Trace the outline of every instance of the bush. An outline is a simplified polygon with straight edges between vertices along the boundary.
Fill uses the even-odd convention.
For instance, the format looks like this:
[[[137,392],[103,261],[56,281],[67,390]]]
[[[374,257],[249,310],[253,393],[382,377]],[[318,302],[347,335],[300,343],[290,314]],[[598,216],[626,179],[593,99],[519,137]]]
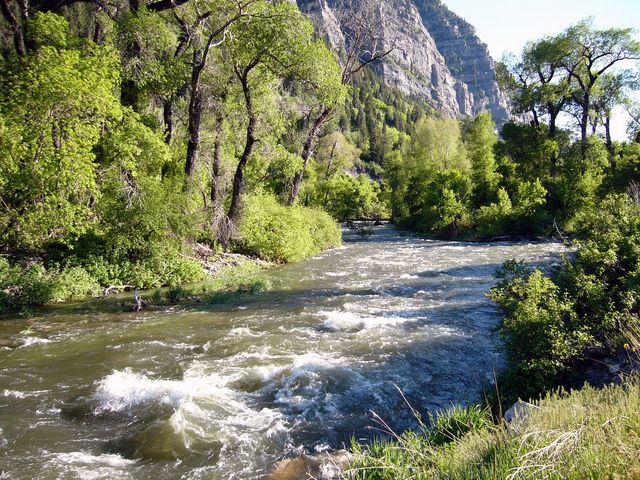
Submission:
[[[101,287],[95,278],[82,267],[75,266],[65,268],[56,276],[52,291],[52,298],[58,300],[73,299],[96,295],[101,291]]]
[[[268,195],[259,194],[245,197],[244,217],[241,227],[239,244],[242,249],[266,259],[284,262],[295,261],[315,254],[324,249],[340,245],[341,241],[341,235],[338,225],[326,213],[310,208],[297,206],[285,207],[278,203],[276,199]]]
[[[431,233],[447,237],[457,236],[462,230],[468,227],[468,208],[471,192],[471,184],[469,178],[458,170],[439,170],[427,175],[413,177],[411,188],[406,191],[407,199],[414,218],[416,228],[423,233]],[[411,201],[411,197],[418,197]]]
[[[11,267],[6,258],[0,257],[0,313],[17,312],[24,314],[28,314],[35,307],[43,304],[51,300],[53,296],[54,286],[54,278],[46,272],[43,266],[36,264],[24,267],[17,265]]]
[[[528,396],[533,396],[555,385],[560,375],[570,370],[574,361],[581,359],[587,348],[609,354],[622,346],[627,332],[636,331],[639,325],[640,293],[640,206],[627,195],[608,196],[600,208],[582,216],[580,226],[583,236],[573,259],[565,264],[557,274],[550,278],[515,261],[506,262],[497,274],[504,279],[492,288],[490,296],[506,313],[501,329],[505,337],[507,349],[514,367],[502,381],[504,389]]]
[[[586,346],[593,342],[588,324],[575,313],[573,300],[566,292],[562,292],[554,282],[539,271],[530,269],[520,263],[509,261],[497,272],[498,277],[505,278],[491,289],[490,298],[500,306],[506,314],[501,327],[501,332],[505,338],[507,351],[512,363],[512,371],[504,388],[508,390],[515,389],[523,396],[529,397],[554,386],[558,376],[568,369],[569,361],[580,358]],[[510,385],[515,381],[516,385]]]
[[[512,210],[512,204],[507,192],[503,187],[498,190],[498,201],[487,206],[483,206],[475,213],[475,223],[477,232],[481,235],[495,235],[506,232]]]
[[[349,219],[353,219],[369,217],[376,218],[381,218],[388,215],[387,209],[380,199],[381,195],[381,190],[379,184],[364,175],[360,175],[357,179],[349,175],[337,175],[327,182],[326,188],[328,189],[327,200],[327,211],[340,221],[345,221]]]

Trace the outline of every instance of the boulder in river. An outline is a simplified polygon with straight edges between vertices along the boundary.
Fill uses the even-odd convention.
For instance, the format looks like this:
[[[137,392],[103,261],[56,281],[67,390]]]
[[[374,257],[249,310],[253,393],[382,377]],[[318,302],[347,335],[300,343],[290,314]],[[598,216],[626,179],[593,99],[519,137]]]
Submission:
[[[352,457],[350,453],[345,450],[338,450],[333,452],[328,452],[316,455],[302,455],[297,457],[285,459],[277,463],[275,468],[272,473],[262,480],[305,480],[311,478],[322,480],[337,478],[339,477],[340,472],[348,468]]]

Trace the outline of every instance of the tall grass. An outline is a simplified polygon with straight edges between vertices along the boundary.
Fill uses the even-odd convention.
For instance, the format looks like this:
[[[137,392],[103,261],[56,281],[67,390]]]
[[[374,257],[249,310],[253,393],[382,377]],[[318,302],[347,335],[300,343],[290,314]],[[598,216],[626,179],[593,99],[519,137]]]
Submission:
[[[559,390],[536,402],[540,409],[531,412],[525,420],[516,426],[488,422],[488,412],[478,409],[453,409],[440,415],[432,430],[424,429],[417,432],[406,432],[400,435],[388,431],[390,438],[365,445],[355,442],[352,448],[355,456],[350,469],[344,472],[344,478],[363,480],[440,479],[554,479],[640,478],[640,379],[636,376],[628,378],[620,385],[612,385],[601,389],[585,386],[582,390],[569,393]],[[463,429],[451,428],[455,424],[464,425]]]

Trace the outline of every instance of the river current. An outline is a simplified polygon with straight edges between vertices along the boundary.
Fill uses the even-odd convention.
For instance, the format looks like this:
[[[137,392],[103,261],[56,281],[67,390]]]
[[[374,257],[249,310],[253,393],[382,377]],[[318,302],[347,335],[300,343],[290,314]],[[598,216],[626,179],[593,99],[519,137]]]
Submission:
[[[261,479],[283,458],[348,446],[351,438],[368,439],[380,433],[373,429],[372,411],[397,431],[415,426],[415,419],[398,390],[417,411],[427,412],[474,400],[505,363],[494,331],[499,313],[485,295],[494,282],[493,273],[503,261],[515,257],[543,267],[560,261],[563,245],[555,243],[485,243],[446,242],[402,236],[388,227],[376,227],[374,236],[364,239],[345,231],[345,245],[299,263],[283,266],[261,274],[273,286],[266,292],[216,305],[202,305],[159,312],[113,313],[58,311],[37,319],[31,330],[22,334],[20,347],[0,349],[0,479]]]

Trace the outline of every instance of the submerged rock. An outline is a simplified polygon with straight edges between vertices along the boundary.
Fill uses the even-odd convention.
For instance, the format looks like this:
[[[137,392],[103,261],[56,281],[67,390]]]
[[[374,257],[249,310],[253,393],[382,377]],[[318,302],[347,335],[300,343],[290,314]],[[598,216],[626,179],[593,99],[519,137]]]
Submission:
[[[345,450],[339,450],[332,452],[328,452],[316,455],[302,455],[298,457],[284,459],[277,463],[275,469],[263,480],[305,480],[311,478],[319,480],[324,480],[338,478],[341,472],[349,467],[352,455]]]

